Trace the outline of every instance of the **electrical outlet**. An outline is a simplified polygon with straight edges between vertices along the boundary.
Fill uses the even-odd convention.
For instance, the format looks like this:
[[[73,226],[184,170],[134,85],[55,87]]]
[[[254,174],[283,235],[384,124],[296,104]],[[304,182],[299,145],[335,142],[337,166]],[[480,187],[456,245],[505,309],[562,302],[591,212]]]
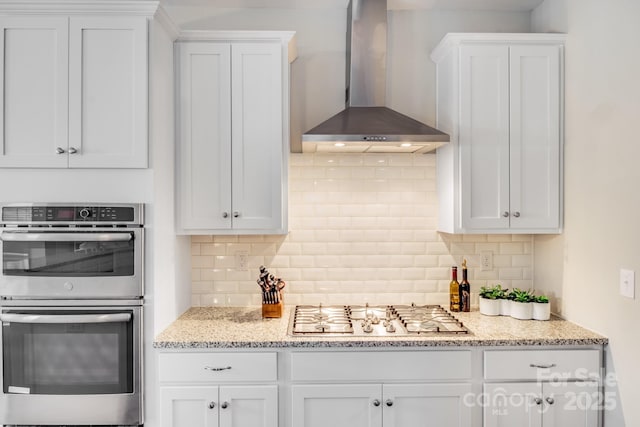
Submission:
[[[481,251],[480,258],[481,271],[488,271],[493,269],[493,259],[492,252],[490,251]]]
[[[247,271],[248,269],[248,257],[249,255],[247,251],[238,251],[236,252],[235,253],[235,266],[237,271]]]
[[[620,295],[628,298],[635,299],[635,274],[633,270],[620,269]]]

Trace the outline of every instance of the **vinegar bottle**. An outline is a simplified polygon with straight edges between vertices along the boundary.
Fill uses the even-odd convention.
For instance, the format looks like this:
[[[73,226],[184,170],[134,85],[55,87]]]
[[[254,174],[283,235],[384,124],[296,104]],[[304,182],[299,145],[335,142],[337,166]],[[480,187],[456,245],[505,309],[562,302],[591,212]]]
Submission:
[[[467,279],[467,272],[466,259],[464,259],[462,265],[462,280],[459,286],[459,295],[460,311],[465,312],[470,312],[470,285]]]
[[[457,267],[453,265],[452,270],[452,279],[450,283],[450,312],[456,312],[460,311],[460,293],[459,295],[460,288],[459,283],[457,279]]]

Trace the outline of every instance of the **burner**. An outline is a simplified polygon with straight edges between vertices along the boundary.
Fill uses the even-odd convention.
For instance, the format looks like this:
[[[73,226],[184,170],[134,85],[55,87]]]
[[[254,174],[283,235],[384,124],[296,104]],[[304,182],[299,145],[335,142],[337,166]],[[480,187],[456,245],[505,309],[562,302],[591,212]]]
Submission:
[[[292,315],[289,330],[290,335],[319,336],[323,335],[344,336],[370,336],[383,337],[440,334],[465,334],[470,332],[459,321],[440,305],[430,305],[418,306],[414,304],[408,305],[370,306],[366,304],[362,306],[320,306],[296,306]]]

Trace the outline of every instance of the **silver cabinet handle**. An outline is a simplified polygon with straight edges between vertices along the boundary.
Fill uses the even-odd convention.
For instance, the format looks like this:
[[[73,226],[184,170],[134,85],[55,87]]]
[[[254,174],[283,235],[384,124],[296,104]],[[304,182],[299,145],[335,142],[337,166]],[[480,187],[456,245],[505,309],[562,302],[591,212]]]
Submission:
[[[375,407],[379,407],[381,405],[381,401],[377,399],[374,399],[373,402],[373,404]]]
[[[215,402],[211,401],[213,402],[210,402],[208,406],[210,409],[214,409],[215,407]]]
[[[224,218],[228,218],[229,214],[228,212],[223,212],[222,217]]]
[[[233,217],[236,218],[237,218],[241,215],[240,214],[238,211],[234,211],[233,213]]]
[[[534,363],[530,364],[530,367],[534,368],[547,369],[551,368],[556,367],[556,364],[552,363],[553,364],[545,364],[547,365],[539,364],[532,364]]]
[[[541,405],[543,401],[541,398],[538,397],[534,399],[534,403],[537,405]]]
[[[216,372],[218,372],[226,370],[231,370],[232,368],[231,366],[221,367],[219,367],[205,366],[204,369]]]
[[[68,152],[70,154],[75,154],[79,151],[77,149],[73,147],[69,147]]]
[[[64,148],[58,147],[56,149],[56,154],[64,154],[65,152]]]
[[[514,212],[513,216],[517,218],[520,217],[520,212]]]
[[[129,322],[131,319],[131,313],[125,313],[100,314],[76,315],[53,315],[30,314],[8,313],[4,313],[0,315],[1,322],[8,322],[32,324],[51,324],[106,323],[112,323]]]
[[[222,403],[221,406],[222,409],[227,409],[229,405],[229,403],[225,401],[225,402]]]
[[[387,399],[385,402],[386,406],[390,407],[393,406],[393,401],[391,399]]]
[[[552,405],[556,402],[555,401],[552,397],[548,397],[545,399],[548,404]]]
[[[5,241],[11,241],[24,242],[35,241],[70,242],[74,241],[109,242],[122,242],[132,240],[132,234],[128,232],[116,233],[88,233],[82,232],[60,233],[48,233],[12,231],[5,231],[0,236],[0,240]]]
[[[509,217],[509,213],[510,212],[506,211],[501,215],[506,218],[507,217]]]

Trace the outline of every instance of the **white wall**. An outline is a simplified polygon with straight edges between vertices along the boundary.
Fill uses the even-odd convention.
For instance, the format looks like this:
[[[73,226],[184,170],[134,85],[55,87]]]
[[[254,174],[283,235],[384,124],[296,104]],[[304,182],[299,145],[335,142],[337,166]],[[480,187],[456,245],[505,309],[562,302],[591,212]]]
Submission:
[[[547,0],[532,14],[533,30],[538,31],[559,31],[568,33],[566,49],[565,134],[565,233],[557,238],[536,238],[535,252],[555,261],[550,266],[537,257],[534,274],[536,283],[543,277],[556,287],[562,283],[562,311],[568,319],[601,333],[611,339],[607,355],[607,369],[617,375],[618,382],[606,388],[619,398],[615,409],[605,414],[605,425],[609,427],[640,425],[640,408],[637,404],[640,373],[637,363],[640,356],[640,342],[637,328],[640,323],[640,301],[621,297],[618,292],[619,270],[622,266],[640,273],[640,192],[637,187],[640,181],[638,127],[640,112],[640,58],[638,54],[640,3],[633,0]]]

